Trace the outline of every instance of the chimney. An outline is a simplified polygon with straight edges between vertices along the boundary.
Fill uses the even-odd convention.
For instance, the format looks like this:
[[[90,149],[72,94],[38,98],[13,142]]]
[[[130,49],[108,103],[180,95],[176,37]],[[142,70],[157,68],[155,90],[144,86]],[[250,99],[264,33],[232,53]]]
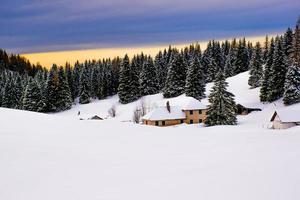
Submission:
[[[171,112],[170,104],[168,100],[166,103],[166,107],[169,113]]]

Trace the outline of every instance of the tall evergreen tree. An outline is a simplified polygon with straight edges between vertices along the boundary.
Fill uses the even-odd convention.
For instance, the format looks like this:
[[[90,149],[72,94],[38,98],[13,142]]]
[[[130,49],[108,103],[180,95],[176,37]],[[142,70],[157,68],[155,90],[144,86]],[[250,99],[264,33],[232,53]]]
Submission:
[[[140,92],[142,96],[155,94],[158,93],[159,90],[157,77],[156,72],[152,58],[149,56],[147,60],[144,62],[140,76]]]
[[[35,79],[30,79],[26,87],[22,104],[22,109],[30,111],[39,112],[43,111],[46,105],[42,99],[42,96],[41,91]]]
[[[72,98],[69,85],[68,82],[65,71],[63,67],[60,67],[58,73],[58,94],[57,107],[57,111],[61,111],[66,110],[71,108],[72,104]]]
[[[276,40],[273,61],[271,68],[270,77],[270,92],[268,97],[268,101],[272,102],[282,97],[284,92],[284,85],[287,67],[287,62],[283,47],[282,40],[283,39],[278,37]]]
[[[234,64],[234,70],[235,74],[239,74],[239,73],[247,71],[249,68],[249,63],[248,52],[247,50],[245,38],[242,40],[240,40],[237,49],[237,58]]]
[[[172,54],[171,60],[168,67],[168,73],[166,81],[165,87],[163,90],[163,95],[165,98],[169,98],[178,96],[184,93],[185,85],[185,72],[184,74],[185,68],[185,64],[182,55],[176,50],[174,50]]]
[[[263,65],[262,54],[262,50],[259,42],[257,42],[254,50],[254,54],[252,56],[250,63],[250,76],[248,82],[248,84],[252,87],[250,88],[255,88],[260,86],[261,80],[263,74],[263,70],[262,65]]]
[[[223,72],[219,72],[214,82],[214,86],[212,88],[211,93],[209,96],[209,103],[210,103],[207,114],[207,119],[206,117],[205,123],[207,126],[222,125],[233,125],[237,124],[236,111],[236,104],[234,100],[234,96],[232,93],[228,92],[226,88],[228,84],[225,79]]]
[[[285,105],[290,105],[296,103],[300,103],[300,68],[295,66],[296,65],[289,66],[284,87],[284,94],[283,101]]]
[[[136,79],[134,77],[135,75],[131,67],[131,66],[128,55],[125,55],[124,59],[123,59],[120,71],[119,80],[119,84],[118,93],[120,101],[122,104],[126,104],[134,101],[138,99],[139,97],[134,91],[133,89],[135,89],[133,85],[136,85],[134,80]]]
[[[292,45],[292,49],[290,49],[291,55],[290,53],[292,64],[288,67],[288,71],[286,77],[284,88],[284,96],[283,100],[285,105],[289,105],[300,102],[300,16],[296,25],[295,33],[293,39]]]
[[[185,91],[186,95],[189,96],[193,97],[199,100],[200,100],[205,97],[205,79],[201,63],[198,57],[194,57],[193,60],[188,68],[186,80]]]
[[[58,111],[58,107],[57,102],[59,98],[58,95],[58,93],[59,79],[57,66],[54,64],[51,69],[48,76],[46,84],[46,88],[45,93],[47,101],[47,106],[46,111],[49,112],[54,112]]]
[[[267,102],[269,98],[269,94],[271,89],[270,86],[271,73],[271,69],[273,61],[275,45],[274,40],[272,37],[270,44],[270,47],[268,51],[267,59],[264,70],[263,75],[263,77],[261,85],[260,94],[260,98],[261,102]]]
[[[90,96],[91,98],[90,89],[90,75],[89,70],[87,66],[85,66],[82,70],[80,78],[79,95],[79,103],[81,104],[85,104],[90,103]]]

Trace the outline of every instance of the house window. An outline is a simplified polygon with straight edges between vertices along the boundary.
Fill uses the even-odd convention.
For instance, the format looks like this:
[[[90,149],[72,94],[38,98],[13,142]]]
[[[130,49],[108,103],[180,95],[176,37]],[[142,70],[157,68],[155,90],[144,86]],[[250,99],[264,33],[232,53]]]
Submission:
[[[193,120],[190,120],[190,124],[193,124]]]
[[[159,122],[157,120],[155,123],[155,126],[159,126]]]
[[[203,122],[202,119],[199,119],[199,123],[202,123]]]
[[[184,124],[184,120],[180,120],[181,125],[183,122]]]
[[[199,114],[202,114],[202,110],[199,110]]]
[[[191,115],[193,115],[193,111],[191,109],[190,114]]]
[[[165,121],[162,121],[162,125],[165,126]]]

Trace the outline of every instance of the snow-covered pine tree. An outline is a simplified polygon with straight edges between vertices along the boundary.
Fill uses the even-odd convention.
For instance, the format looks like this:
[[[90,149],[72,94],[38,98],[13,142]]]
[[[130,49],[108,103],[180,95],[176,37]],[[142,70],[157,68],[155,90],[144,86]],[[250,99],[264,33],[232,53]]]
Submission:
[[[58,94],[57,107],[57,111],[63,111],[71,108],[72,104],[72,98],[69,85],[68,82],[65,71],[63,67],[60,67],[58,73],[58,77],[59,81],[58,86]]]
[[[287,68],[287,60],[284,51],[282,42],[282,38],[277,37],[275,43],[275,47],[273,61],[271,68],[270,75],[270,92],[268,96],[268,101],[271,102],[276,100],[282,97],[284,92],[284,87],[285,79]]]
[[[90,90],[91,87],[90,82],[90,75],[89,70],[87,66],[85,66],[82,70],[80,77],[79,88],[79,103],[82,104],[86,104],[90,103],[90,97],[91,99]]]
[[[234,64],[234,74],[239,74],[239,73],[247,71],[249,68],[249,63],[248,52],[247,50],[245,38],[242,39],[244,40],[239,40],[238,46],[237,49],[237,58]]]
[[[199,58],[200,57],[195,56],[194,55],[193,60],[188,68],[187,73],[186,81],[185,90],[186,95],[189,96],[196,98],[196,99],[200,100],[205,97],[205,79],[202,66],[200,61]]]
[[[133,89],[134,89],[133,85],[135,85],[134,80],[136,79],[133,79],[135,75],[131,67],[131,66],[128,55],[126,54],[122,62],[121,69],[120,68],[119,83],[118,92],[119,98],[120,103],[125,104],[132,102],[138,99],[139,97],[136,93],[135,94]]]
[[[228,55],[227,54],[224,68],[224,72],[226,77],[230,77],[234,75],[235,74],[234,69],[234,65],[237,59],[237,44],[236,39],[233,39],[231,43]]]
[[[54,64],[51,69],[48,76],[46,84],[46,88],[45,92],[47,103],[46,113],[47,112],[55,112],[58,110],[57,103],[59,97],[58,96],[58,89],[59,81],[57,65]]]
[[[39,87],[35,79],[32,79],[30,78],[25,90],[23,99],[22,104],[22,109],[30,111],[39,112],[41,112],[45,107],[46,106],[42,100],[42,95]]]
[[[165,98],[169,98],[178,96],[184,93],[185,85],[185,78],[186,80],[185,73],[185,64],[182,56],[177,50],[173,50],[170,62],[168,68],[168,72],[165,86],[163,90],[163,95]]]
[[[205,123],[207,126],[222,125],[236,125],[237,123],[236,112],[236,105],[233,94],[227,91],[226,87],[228,86],[228,83],[226,82],[224,74],[220,71],[217,75],[212,88],[211,93],[209,96],[209,103],[210,103],[207,114],[207,119],[206,117]]]
[[[156,55],[154,63],[156,70],[157,77],[158,81],[159,90],[161,91],[164,88],[167,74],[167,61],[164,57],[162,52],[160,50],[159,53]]]
[[[14,95],[13,84],[13,80],[11,76],[12,75],[7,75],[3,90],[2,105],[2,107],[8,108],[12,108],[14,107],[13,102]]]
[[[289,105],[300,102],[300,52],[300,16],[296,25],[295,33],[293,39],[292,45],[292,49],[290,50],[291,54],[290,53],[292,63],[293,64],[288,67],[284,88],[284,96],[283,100],[285,105]]]
[[[271,69],[273,61],[275,45],[273,37],[270,42],[270,48],[269,46],[268,53],[266,63],[264,68],[262,80],[260,92],[260,101],[263,102],[267,102],[269,97],[270,89],[270,79],[271,77],[270,72],[271,74]]]
[[[133,101],[137,100],[141,95],[140,86],[140,76],[144,63],[145,61],[146,63],[146,56],[142,55],[138,56],[137,59],[132,61],[130,66],[131,70],[130,69],[130,74],[131,86],[130,84],[131,89],[129,91],[129,96],[131,96],[132,100]],[[136,70],[133,70],[134,69]]]
[[[157,77],[155,67],[153,61],[153,59],[149,56],[144,62],[141,73],[140,74],[139,82],[140,84],[140,93],[142,96],[155,94],[158,93],[159,90]]]
[[[300,68],[295,66],[296,65],[292,65],[290,66],[289,66],[286,77],[284,88],[284,94],[283,101],[285,105],[289,105],[297,103],[300,103]]]
[[[269,50],[270,46],[270,44],[269,39],[268,34],[265,39],[264,47],[263,52],[263,63],[266,64],[268,59]]]
[[[263,73],[263,69],[262,64],[263,66],[262,54],[262,50],[259,42],[257,42],[255,47],[254,52],[252,55],[252,57],[250,63],[250,76],[248,82],[248,84],[252,87],[250,88],[255,88],[260,86],[261,80]]]
[[[293,45],[293,32],[291,28],[288,28],[284,35],[283,42],[283,46],[285,55],[289,58],[291,53],[292,53]]]
[[[70,64],[68,63],[67,62],[65,66],[67,81],[69,86],[72,99],[73,101],[75,98],[75,92],[73,80],[73,71]]]
[[[300,68],[300,16],[299,16],[296,26],[294,34],[293,43],[293,47],[291,57],[292,57],[292,61],[293,65],[294,65],[299,68]]]

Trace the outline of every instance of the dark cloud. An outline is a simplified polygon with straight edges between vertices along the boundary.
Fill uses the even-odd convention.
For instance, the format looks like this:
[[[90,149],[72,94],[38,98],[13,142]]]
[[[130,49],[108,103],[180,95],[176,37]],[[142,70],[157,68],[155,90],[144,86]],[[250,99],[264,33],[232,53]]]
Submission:
[[[293,25],[299,13],[300,1],[296,0],[264,0],[248,0],[244,1],[232,0],[184,0],[145,0],[141,1],[135,0],[54,0],[2,0],[0,7],[0,41],[1,47],[17,52],[28,52],[108,47],[181,42],[238,36],[243,35],[255,35],[282,31],[289,26]]]

